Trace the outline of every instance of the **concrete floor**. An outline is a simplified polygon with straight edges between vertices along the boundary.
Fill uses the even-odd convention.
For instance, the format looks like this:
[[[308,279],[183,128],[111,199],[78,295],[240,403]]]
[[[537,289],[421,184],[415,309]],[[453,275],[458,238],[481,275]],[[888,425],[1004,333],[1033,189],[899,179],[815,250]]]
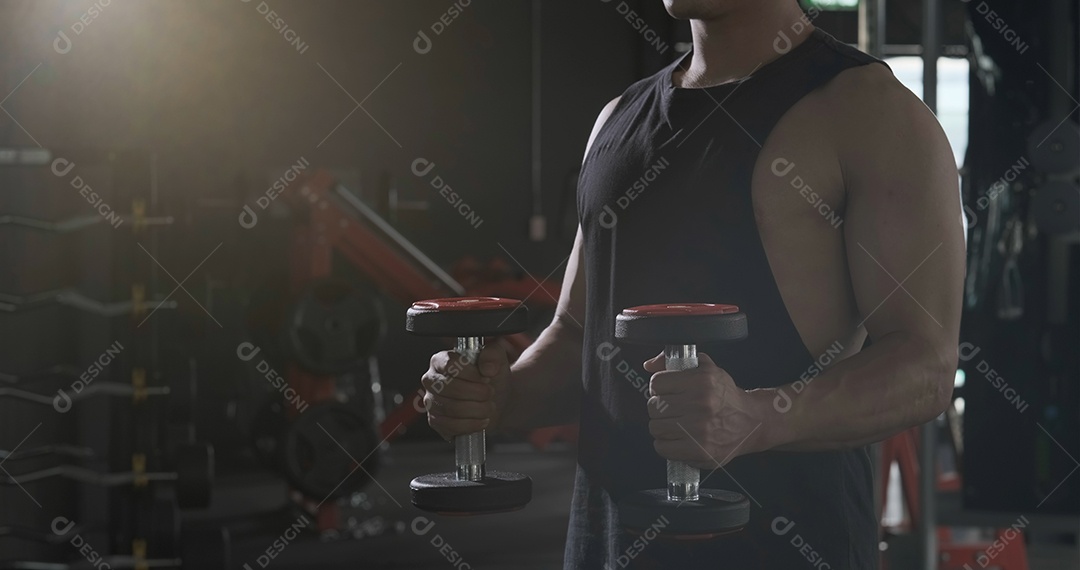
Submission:
[[[525,445],[495,446],[488,454],[488,468],[512,470],[527,474],[533,479],[533,500],[526,508],[516,512],[472,517],[444,517],[420,511],[410,504],[408,483],[417,475],[434,471],[447,471],[453,466],[453,451],[451,445],[434,443],[395,443],[385,455],[374,483],[366,488],[367,507],[348,511],[357,514],[358,528],[371,537],[334,539],[301,534],[270,561],[265,552],[293,521],[287,518],[278,523],[279,532],[245,537],[241,530],[233,544],[232,567],[255,570],[263,567],[275,569],[375,569],[394,568],[454,570],[483,569],[561,569],[575,462],[575,452],[567,448],[538,452]],[[425,529],[429,520],[435,523],[421,537],[412,528]]]
[[[256,570],[266,569],[344,569],[491,570],[514,569],[536,570],[561,568],[575,463],[575,450],[563,447],[537,453],[529,445],[495,446],[488,454],[488,467],[525,473],[533,479],[533,500],[525,509],[511,513],[470,517],[447,517],[416,510],[409,501],[409,481],[418,474],[449,470],[453,463],[453,447],[441,442],[396,442],[384,455],[376,478],[358,498],[357,505],[343,508],[343,520],[353,519],[353,533],[342,536],[318,536],[308,531],[289,536],[286,530],[296,521],[297,511],[285,511],[252,517],[252,509],[287,505],[285,484],[271,476],[224,479],[208,517],[234,516],[231,569]],[[1033,570],[1080,570],[1080,558],[1075,545],[1044,545],[1029,545],[1029,567]],[[892,539],[886,555],[892,570],[918,567],[915,536],[902,536]],[[1074,533],[1080,521],[1066,516],[1039,520],[1032,528]],[[969,521],[951,520],[943,524],[1008,526],[1007,517],[1000,520],[968,514]],[[954,518],[964,513],[946,498],[940,501],[940,510]],[[429,529],[421,536],[412,528]]]

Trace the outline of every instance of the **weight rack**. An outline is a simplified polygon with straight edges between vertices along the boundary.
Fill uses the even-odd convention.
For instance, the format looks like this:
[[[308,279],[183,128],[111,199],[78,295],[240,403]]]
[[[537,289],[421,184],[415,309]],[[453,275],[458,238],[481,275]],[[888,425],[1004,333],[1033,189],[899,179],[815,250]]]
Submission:
[[[5,190],[0,206],[0,239],[11,245],[0,262],[15,269],[0,279],[0,328],[10,349],[0,363],[0,413],[8,418],[0,459],[5,469],[0,478],[0,567],[18,563],[86,563],[71,542],[76,533],[114,568],[158,566],[191,567],[193,556],[184,562],[178,502],[194,507],[208,503],[213,470],[213,448],[194,446],[194,379],[185,363],[170,362],[161,355],[178,303],[164,296],[172,288],[162,281],[157,259],[159,232],[175,225],[172,216],[159,216],[155,156],[137,152],[0,150],[0,184]],[[93,187],[116,220],[103,216],[77,190],[84,183]],[[199,562],[201,568],[227,565],[227,543],[219,545],[223,560]],[[62,535],[56,531],[58,516],[76,524]],[[56,163],[74,166],[58,173]]]

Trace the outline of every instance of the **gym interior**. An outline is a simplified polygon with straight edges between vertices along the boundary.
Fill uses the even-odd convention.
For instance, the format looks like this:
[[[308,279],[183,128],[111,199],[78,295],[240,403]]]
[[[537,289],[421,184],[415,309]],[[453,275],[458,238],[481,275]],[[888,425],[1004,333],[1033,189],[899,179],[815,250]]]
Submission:
[[[690,23],[669,16],[661,0],[412,0],[404,2],[326,0],[9,0],[0,5],[0,78],[0,569],[175,568],[185,570],[290,568],[541,569],[563,568],[579,450],[579,423],[442,438],[428,424],[422,378],[434,353],[451,348],[472,355],[487,340],[519,356],[553,320],[577,231],[582,157],[598,112],[630,85],[669,66],[693,47]],[[1077,2],[1067,0],[803,0],[801,20],[878,59],[938,117],[955,157],[966,226],[966,264],[952,401],[943,414],[870,445],[881,569],[1080,569],[1080,70]],[[493,515],[459,493],[486,464],[492,477],[505,476]],[[813,548],[777,530],[777,548],[803,551],[807,569],[850,567],[815,556]],[[604,568],[630,568],[662,530],[641,534],[635,547],[610,557]],[[624,362],[627,381],[648,397],[650,372]],[[624,338],[657,332],[627,317]]]

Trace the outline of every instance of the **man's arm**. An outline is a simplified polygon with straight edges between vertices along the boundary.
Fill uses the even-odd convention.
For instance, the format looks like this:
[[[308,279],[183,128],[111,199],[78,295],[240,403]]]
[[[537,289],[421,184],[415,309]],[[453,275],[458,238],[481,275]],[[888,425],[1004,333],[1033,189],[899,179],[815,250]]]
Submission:
[[[511,368],[512,376],[508,386],[508,397],[497,428],[505,430],[521,430],[573,421],[577,416],[581,389],[583,327],[585,319],[585,278],[582,248],[582,234],[579,228],[568,260],[561,291],[553,321],[523,353]],[[586,146],[586,155],[601,128],[615,108],[619,98],[607,104],[598,116]]]
[[[949,405],[955,375],[965,257],[965,240],[954,160],[946,137],[931,112],[883,68],[852,78],[851,92],[860,94],[862,103],[846,107],[836,132],[847,138],[837,141],[847,196],[844,228],[848,266],[858,309],[873,346],[833,366],[811,382],[792,401],[791,409],[782,415],[773,409],[774,389],[750,392],[764,411],[761,447],[803,451],[846,448],[878,441],[904,429],[933,419]]]

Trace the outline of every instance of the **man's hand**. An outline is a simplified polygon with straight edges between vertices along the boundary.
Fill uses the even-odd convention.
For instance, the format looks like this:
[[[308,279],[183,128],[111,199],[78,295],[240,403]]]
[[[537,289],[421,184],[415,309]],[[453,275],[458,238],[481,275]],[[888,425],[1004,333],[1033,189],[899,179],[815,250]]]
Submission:
[[[428,424],[445,439],[450,440],[453,436],[473,433],[494,425],[498,425],[500,414],[504,409],[507,396],[507,383],[510,376],[509,361],[506,348],[500,341],[484,347],[476,362],[470,362],[462,356],[452,351],[439,352],[432,356],[429,369],[422,377],[421,381],[426,392],[423,401],[428,414]]]
[[[751,400],[726,371],[718,367],[705,353],[698,353],[699,366],[694,369],[679,371],[666,371],[663,353],[644,363],[645,370],[653,373],[650,384],[651,397],[648,406],[650,417],[649,429],[655,440],[654,446],[659,455],[667,459],[681,461],[701,469],[714,470],[739,455],[759,451],[752,436],[761,424]]]

